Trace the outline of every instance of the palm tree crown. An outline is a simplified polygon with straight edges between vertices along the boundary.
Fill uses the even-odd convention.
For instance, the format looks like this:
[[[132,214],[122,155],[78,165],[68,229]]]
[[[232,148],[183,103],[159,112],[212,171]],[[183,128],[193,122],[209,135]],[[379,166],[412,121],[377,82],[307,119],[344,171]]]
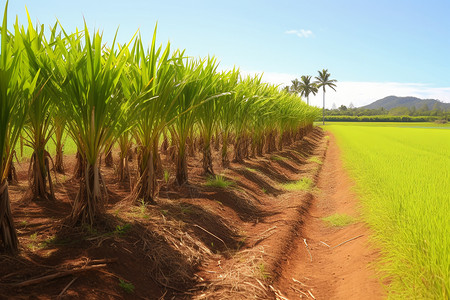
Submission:
[[[336,91],[335,87],[336,87],[335,83],[338,80],[330,79],[330,74],[327,69],[323,69],[322,71],[318,71],[319,75],[319,76],[314,77],[316,78],[316,82],[315,83],[317,86],[317,88],[322,88],[323,90],[323,125],[324,123],[324,119],[325,101],[325,97],[326,87],[329,87]]]
[[[301,91],[300,85],[301,85],[300,81],[296,78],[293,80],[291,80],[292,84],[290,88],[290,92],[293,93],[300,93]]]
[[[307,99],[307,103],[309,106],[309,96],[311,93],[315,96],[318,91],[318,88],[316,84],[313,82],[311,82],[311,77],[313,76],[307,76],[303,75],[302,77],[301,75],[301,80],[299,88],[300,88],[300,92],[301,96],[305,96]]]

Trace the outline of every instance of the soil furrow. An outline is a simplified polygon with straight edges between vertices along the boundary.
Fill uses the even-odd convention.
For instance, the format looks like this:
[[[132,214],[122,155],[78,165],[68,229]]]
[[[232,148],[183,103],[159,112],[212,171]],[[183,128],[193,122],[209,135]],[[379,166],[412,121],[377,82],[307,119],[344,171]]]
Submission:
[[[352,190],[353,184],[343,167],[340,156],[340,152],[332,135],[328,133],[330,137],[328,148],[317,183],[317,190],[309,210],[305,213],[302,227],[291,251],[287,256],[279,279],[276,285],[285,296],[290,299],[306,298],[325,299],[382,299],[384,295],[381,284],[376,277],[374,263],[378,257],[378,253],[368,241],[371,232],[364,223],[360,221],[358,198]],[[351,224],[344,226],[333,226],[322,219],[336,214],[350,216]]]

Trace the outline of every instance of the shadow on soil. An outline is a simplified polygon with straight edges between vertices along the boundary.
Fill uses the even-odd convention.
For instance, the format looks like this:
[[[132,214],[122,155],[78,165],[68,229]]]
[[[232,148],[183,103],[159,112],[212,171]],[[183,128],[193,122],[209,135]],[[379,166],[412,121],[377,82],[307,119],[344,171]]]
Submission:
[[[237,168],[229,168],[232,170],[236,173],[244,177],[249,181],[252,182],[258,186],[259,188],[264,189],[265,193],[270,194],[268,195],[276,196],[280,195],[284,192],[283,191],[271,185],[263,178],[259,175],[254,172],[247,169]]]
[[[200,185],[192,185],[179,187],[178,190],[170,190],[166,192],[161,192],[159,198],[166,199],[179,200],[189,198],[194,199],[196,198],[207,199],[213,202],[218,203],[229,208],[235,212],[242,221],[249,222],[255,222],[274,214],[273,212],[266,212],[252,202],[256,199],[251,199],[252,197],[244,192],[239,190],[239,188],[228,188],[226,189],[222,188],[208,187]],[[175,186],[174,189],[178,189]]]

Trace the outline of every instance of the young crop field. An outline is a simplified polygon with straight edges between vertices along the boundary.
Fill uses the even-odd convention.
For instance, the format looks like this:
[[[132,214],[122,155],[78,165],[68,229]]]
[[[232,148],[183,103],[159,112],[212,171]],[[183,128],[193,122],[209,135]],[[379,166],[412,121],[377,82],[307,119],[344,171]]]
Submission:
[[[379,266],[380,273],[385,279],[389,297],[396,299],[447,299],[450,295],[450,214],[450,131],[448,126],[432,124],[362,124],[336,123],[325,127],[335,135],[341,150],[345,165],[356,182],[356,189],[362,200],[364,217],[374,232],[373,240],[383,254]]]

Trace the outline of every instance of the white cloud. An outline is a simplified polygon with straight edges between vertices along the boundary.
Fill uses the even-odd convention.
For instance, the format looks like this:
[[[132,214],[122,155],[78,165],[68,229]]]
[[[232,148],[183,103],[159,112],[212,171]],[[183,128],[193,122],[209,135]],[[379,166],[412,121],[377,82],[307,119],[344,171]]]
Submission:
[[[450,87],[435,87],[427,84],[417,83],[380,82],[363,82],[337,81],[336,92],[331,89],[326,89],[326,106],[330,108],[334,102],[337,107],[344,105],[348,106],[351,102],[355,107],[363,106],[390,95],[401,96],[412,96],[424,99],[437,99],[444,102],[450,103]],[[283,73],[265,72],[263,75],[263,81],[282,86],[291,85],[291,80],[301,77],[299,75]],[[310,104],[321,107],[323,99],[321,90],[316,96],[310,96]],[[240,70],[242,75],[263,73]]]
[[[296,35],[300,38],[308,38],[314,36],[312,31],[310,30],[300,29],[302,30],[289,30],[284,33],[287,34],[292,34]]]

